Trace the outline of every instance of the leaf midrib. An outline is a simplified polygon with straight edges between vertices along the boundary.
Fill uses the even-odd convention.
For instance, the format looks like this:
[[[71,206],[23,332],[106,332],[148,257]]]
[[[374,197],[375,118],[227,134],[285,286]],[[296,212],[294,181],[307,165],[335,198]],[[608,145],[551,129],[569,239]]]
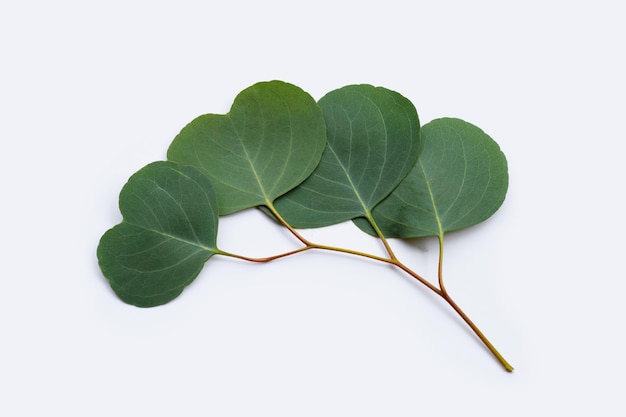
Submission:
[[[422,161],[418,159],[418,163],[422,171],[426,185],[430,198],[433,209],[434,216],[437,224],[438,230],[438,235],[440,238],[443,237],[444,233],[440,217],[438,211],[437,206],[432,188],[429,179]]]
[[[242,136],[237,128],[236,124],[232,120],[231,116],[227,115],[231,123],[231,126],[234,131],[243,151],[243,152],[253,174],[263,198],[266,203],[271,203],[269,198],[258,174],[252,159],[250,156],[246,147]],[[264,140],[266,136],[264,131],[262,135],[262,140]],[[265,125],[263,130],[265,131]]]
[[[370,210],[365,203],[361,197],[357,189],[354,184],[348,171],[337,155],[331,144],[328,144],[329,149],[333,154],[338,163],[345,175],[354,193],[357,198],[359,203],[363,209],[365,215],[370,215]]]
[[[153,233],[166,237],[170,239],[196,247],[208,252],[216,253],[219,249],[206,246],[198,242],[189,240],[155,229],[146,227],[142,225],[124,220],[124,222],[128,224]]]
[[[462,135],[460,131],[455,130],[456,138],[460,144],[462,150],[463,168],[463,174],[462,178],[461,183],[458,188],[457,193],[455,197],[449,205],[447,209],[444,214],[446,217],[449,212],[456,204],[462,193],[465,186],[465,182],[467,177],[468,162],[467,164],[467,154],[464,141],[462,139]]]

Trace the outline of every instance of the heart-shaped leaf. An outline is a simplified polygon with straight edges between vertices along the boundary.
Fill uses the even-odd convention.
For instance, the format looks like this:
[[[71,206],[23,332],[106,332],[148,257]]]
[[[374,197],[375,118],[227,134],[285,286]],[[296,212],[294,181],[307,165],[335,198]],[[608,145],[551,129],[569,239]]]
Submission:
[[[244,90],[236,97],[229,113],[225,115],[207,114],[196,118],[179,133],[168,150],[168,160],[197,167],[209,176],[217,194],[221,214],[227,214],[247,208],[270,203],[277,197],[292,189],[308,177],[318,164],[326,142],[325,126],[322,113],[312,97],[298,87],[281,81],[271,81],[256,84]]]
[[[373,217],[385,236],[407,238],[426,236],[442,236],[446,232],[461,229],[480,223],[492,215],[501,205],[505,197],[508,186],[507,161],[496,142],[479,128],[460,119],[442,118],[430,122],[423,126],[421,132],[421,143],[418,160],[413,169],[394,191],[373,210]],[[355,222],[363,231],[374,234],[373,228],[367,223],[358,218]]]
[[[142,307],[150,307],[166,303],[177,297],[198,275],[206,261],[217,252],[216,239],[218,220],[218,205],[213,189],[207,177],[195,168],[182,166],[169,162],[155,162],[145,167],[133,175],[121,191],[119,203],[123,221],[105,233],[99,243],[97,254],[101,270],[118,296],[127,303]]]
[[[391,192],[407,174],[416,161],[419,138],[419,122],[417,112],[410,101],[398,93],[384,88],[367,85],[351,85],[330,92],[319,101],[327,126],[327,145],[319,165],[309,178],[293,190],[276,200],[275,207],[284,219],[294,227],[304,228],[325,226],[362,216],[367,216],[370,210]]]

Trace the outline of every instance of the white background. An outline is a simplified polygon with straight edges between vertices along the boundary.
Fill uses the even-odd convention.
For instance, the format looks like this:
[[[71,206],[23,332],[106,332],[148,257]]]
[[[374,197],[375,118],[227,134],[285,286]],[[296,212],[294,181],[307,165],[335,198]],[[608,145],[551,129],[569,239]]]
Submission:
[[[273,1],[3,1],[0,7],[0,188],[0,416],[475,416],[584,415],[623,416],[624,360],[624,204],[625,30],[623,5],[616,1],[364,1],[318,0],[304,3]],[[448,290],[516,369],[507,374],[441,300],[388,266],[331,253],[307,253],[261,266],[215,257],[176,301],[158,308],[140,310],[118,300],[100,273],[94,251],[103,232],[121,220],[117,207],[118,192],[131,174],[149,162],[164,159],[168,144],[183,126],[201,113],[226,113],[236,94],[253,83],[277,78],[300,86],[315,98],[346,84],[368,83],[396,90],[414,102],[423,123],[441,116],[460,117],[481,127],[500,144],[510,164],[510,189],[503,207],[487,222],[448,237],[445,263]],[[262,257],[297,247],[297,242],[254,210],[222,219],[218,243],[221,249]],[[381,253],[378,243],[349,224],[306,232],[313,240]],[[435,276],[437,248],[433,240],[392,243],[405,261],[430,280]]]

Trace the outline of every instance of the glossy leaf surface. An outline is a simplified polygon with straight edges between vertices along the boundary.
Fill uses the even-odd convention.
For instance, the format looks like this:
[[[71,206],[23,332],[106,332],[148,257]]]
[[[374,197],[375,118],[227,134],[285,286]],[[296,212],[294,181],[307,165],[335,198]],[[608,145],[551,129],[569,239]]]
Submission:
[[[168,160],[197,167],[209,176],[217,194],[221,214],[227,214],[273,201],[277,197],[292,189],[308,177],[318,164],[326,143],[325,126],[321,110],[311,96],[298,87],[279,81],[257,83],[243,91],[236,97],[228,115],[207,114],[196,118],[177,135],[168,151]]]
[[[421,132],[421,142],[418,160],[414,168],[393,193],[377,206],[373,211],[373,217],[385,236],[406,238],[426,236],[442,236],[446,232],[461,229],[480,223],[492,215],[501,205],[505,197],[508,186],[508,174],[506,158],[495,141],[477,127],[460,119],[445,118],[432,121],[423,126]],[[371,227],[360,219],[354,222],[368,233],[373,234]]]
[[[118,296],[127,303],[142,307],[149,307],[166,303],[177,297],[196,277],[207,260],[216,253],[216,238],[218,222],[218,209],[216,197],[207,177],[195,168],[182,166],[169,162],[155,162],[145,167],[133,175],[121,191],[119,203],[123,221],[105,233],[99,243],[97,254],[101,270]]]
[[[415,163],[419,139],[419,122],[416,110],[410,101],[396,92],[384,88],[367,85],[351,85],[330,92],[319,101],[326,122],[328,142],[320,163],[311,176],[299,186],[274,202],[276,209],[292,226],[303,228],[326,226],[365,215],[378,203],[390,193],[407,174]]]

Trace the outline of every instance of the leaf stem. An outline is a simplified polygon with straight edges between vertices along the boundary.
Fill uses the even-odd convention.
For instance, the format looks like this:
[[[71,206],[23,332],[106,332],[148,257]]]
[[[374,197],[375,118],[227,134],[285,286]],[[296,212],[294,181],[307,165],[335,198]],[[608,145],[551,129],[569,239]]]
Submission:
[[[369,222],[375,231],[377,235],[382,242],[387,252],[392,260],[399,261],[392,249],[389,243],[380,229],[369,210],[366,213],[366,217]]]
[[[216,254],[230,257],[242,260],[259,263],[264,263],[272,261],[281,258],[299,253],[311,249],[308,245],[294,250],[287,252],[272,256],[259,258],[250,257],[228,252],[220,250],[217,251]]]
[[[501,364],[507,372],[512,372],[514,369],[499,352],[487,338],[480,330],[454,301],[447,293],[442,293],[441,296],[457,313],[466,323],[489,350]]]
[[[447,292],[443,280],[443,262],[444,240],[444,236],[442,231],[438,237],[439,247],[438,270],[438,279],[439,287],[443,296],[447,296]]]
[[[275,208],[272,202],[266,199],[266,206],[270,211],[274,215],[280,224],[281,224],[285,227],[302,243],[306,246],[313,246],[312,243],[305,238],[294,229],[278,212]]]

